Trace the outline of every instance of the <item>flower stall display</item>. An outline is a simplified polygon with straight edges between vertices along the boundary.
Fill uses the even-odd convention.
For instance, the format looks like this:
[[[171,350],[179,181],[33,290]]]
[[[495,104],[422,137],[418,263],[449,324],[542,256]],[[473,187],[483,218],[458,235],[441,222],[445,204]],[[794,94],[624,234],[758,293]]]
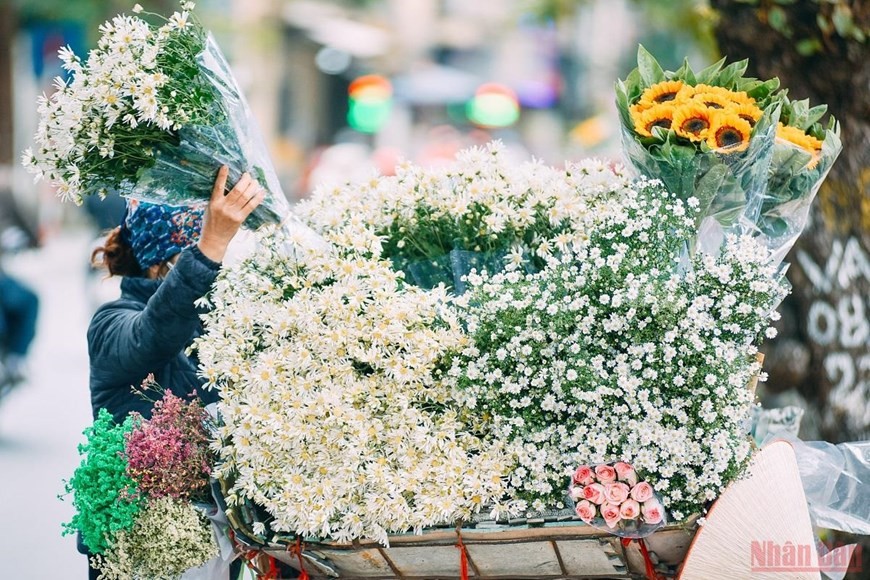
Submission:
[[[467,406],[482,420],[475,426],[486,438],[503,443],[516,461],[508,480],[511,496],[526,502],[532,511],[563,504],[565,478],[577,464],[631,463],[643,479],[651,483],[676,522],[698,512],[740,473],[752,451],[745,427],[754,396],[746,384],[761,369],[755,358],[757,339],[768,332],[768,321],[777,317],[774,309],[787,292],[782,273],[767,261],[768,250],[749,236],[730,236],[718,256],[698,252],[685,264],[683,250],[693,235],[698,202],[692,197],[685,203],[653,182],[639,182],[627,197],[557,265],[531,275],[516,269],[492,276],[470,275],[469,290],[460,301],[470,340],[454,354],[448,374]]]
[[[402,163],[394,175],[318,190],[297,208],[305,223],[331,245],[311,244],[282,225],[260,228],[250,256],[223,267],[210,294],[202,300],[205,333],[193,344],[207,385],[221,393],[211,431],[202,408],[165,395],[148,421],[136,416],[116,426],[104,412],[87,432],[86,457],[67,485],[77,511],[67,530],[80,532],[106,578],[176,577],[217,555],[215,536],[198,506],[211,492],[228,517],[243,558],[258,551],[327,576],[384,577],[399,573],[414,577],[477,576],[565,577],[571,574],[613,578],[641,562],[656,574],[647,549],[670,532],[680,533],[747,469],[754,449],[747,430],[761,365],[756,355],[788,287],[780,261],[805,224],[809,205],[841,147],[837,122],[819,123],[824,109],[788,99],[777,82],[745,78],[746,62],[665,72],[641,46],[636,70],[616,86],[625,154],[639,178],[597,159],[568,163],[562,168],[510,161],[499,142],[462,151],[454,164],[430,169]],[[103,27],[100,45],[84,62],[64,52],[71,79],[43,103],[36,148],[25,160],[35,172],[53,181],[68,200],[114,187],[135,198],[154,191],[159,201],[185,203],[208,194],[218,162],[253,172],[272,193],[272,203],[249,226],[292,219],[231,74],[216,47],[185,9],[158,27],[136,17],[119,17]],[[515,546],[539,543],[516,558],[506,558],[499,532]],[[418,551],[430,546],[452,560],[448,568]],[[680,550],[665,547],[662,562],[675,569]],[[598,561],[595,573],[582,568]]]
[[[268,191],[265,201],[250,216],[246,224],[253,229],[264,223],[277,223],[289,216],[289,208],[250,110],[216,42],[193,15],[194,2],[181,1],[181,10],[168,18],[145,12],[136,4],[133,16],[120,15],[101,26],[99,43],[84,60],[66,47],[59,52],[66,74],[56,79],[54,94],[39,99],[40,119],[33,147],[24,152],[23,164],[38,177],[50,181],[62,199],[81,203],[83,196],[117,191],[126,196],[156,203],[191,205],[208,201],[219,166],[226,164],[230,170],[228,184],[233,185],[246,170]]]
[[[624,157],[640,174],[662,181],[667,189],[684,201],[693,196],[701,203],[696,217],[699,228],[720,232],[744,233],[758,218],[761,199],[765,192],[774,145],[773,140],[780,114],[780,101],[775,97],[779,84],[778,78],[765,81],[743,77],[749,61],[744,60],[724,66],[725,58],[696,74],[686,61],[678,71],[665,71],[651,54],[641,46],[637,54],[638,67],[616,85],[616,100],[621,122]],[[715,251],[722,237],[708,235],[698,241],[709,251]]]
[[[89,549],[93,565],[104,579],[130,579],[179,578],[186,571],[200,566],[218,555],[218,548],[211,525],[204,514],[203,502],[209,501],[209,477],[213,461],[209,448],[208,415],[198,401],[186,402],[167,392],[155,403],[152,418],[147,420],[135,413],[120,424],[116,424],[105,409],[85,432],[88,441],[78,448],[84,458],[66,485],[66,493],[71,494],[76,513],[71,521],[65,525],[65,533],[81,533],[83,542]],[[158,385],[146,380],[145,390],[158,390]]]
[[[616,462],[612,464],[601,464],[594,466],[580,465],[573,471],[569,488],[569,495],[575,503],[575,512],[585,523],[604,529],[618,536],[636,538],[647,536],[665,525],[666,517],[664,508],[648,482],[639,480],[638,474],[630,464],[623,462]]]
[[[621,166],[610,166],[599,160],[583,160],[558,169],[536,162],[516,163],[509,160],[504,146],[495,140],[485,146],[466,149],[458,154],[455,163],[447,167],[431,169],[405,163],[399,167],[395,176],[375,178],[367,182],[317,189],[310,198],[295,207],[300,217],[316,231],[338,246],[353,247],[359,230],[372,231],[380,237],[379,248],[358,248],[392,261],[397,269],[404,272],[408,281],[424,288],[431,288],[442,282],[460,294],[466,284],[461,278],[472,269],[498,271],[507,263],[522,264],[525,269],[537,270],[568,247],[575,238],[583,235],[583,222],[608,203],[629,181]]]
[[[428,291],[406,284],[388,263],[337,250],[333,253],[301,249],[288,254],[279,233],[265,232],[255,253],[237,267],[221,271],[210,299],[212,309],[205,319],[208,332],[197,343],[198,354],[210,384],[220,389],[218,462],[214,475],[232,484],[225,495],[230,508],[250,500],[270,514],[266,521],[255,522],[253,531],[265,541],[277,535],[325,538],[346,542],[368,537],[387,545],[389,535],[468,518],[482,508],[502,501],[507,461],[498,444],[484,444],[463,428],[460,410],[443,378],[442,358],[447,349],[458,347],[466,340],[459,320],[448,304],[444,288]]]

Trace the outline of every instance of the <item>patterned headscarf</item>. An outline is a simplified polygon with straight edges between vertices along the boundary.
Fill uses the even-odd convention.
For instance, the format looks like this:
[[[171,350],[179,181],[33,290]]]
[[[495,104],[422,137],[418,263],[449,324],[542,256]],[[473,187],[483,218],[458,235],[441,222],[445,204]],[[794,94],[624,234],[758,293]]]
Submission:
[[[140,267],[144,270],[155,264],[162,263],[198,241],[201,233],[204,207],[173,206],[134,201],[128,201],[127,211],[121,229],[121,238],[132,247],[133,253]]]

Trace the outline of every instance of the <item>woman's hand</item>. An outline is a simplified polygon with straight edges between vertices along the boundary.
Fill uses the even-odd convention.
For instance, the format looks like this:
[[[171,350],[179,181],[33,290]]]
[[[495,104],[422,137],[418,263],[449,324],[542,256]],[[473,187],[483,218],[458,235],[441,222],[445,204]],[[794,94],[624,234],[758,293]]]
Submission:
[[[229,169],[224,165],[219,170],[205,215],[202,232],[198,245],[201,252],[210,259],[216,262],[221,262],[225,255],[228,245],[238,231],[241,225],[250,214],[264,199],[266,192],[248,173],[244,173],[230,192],[224,193]]]

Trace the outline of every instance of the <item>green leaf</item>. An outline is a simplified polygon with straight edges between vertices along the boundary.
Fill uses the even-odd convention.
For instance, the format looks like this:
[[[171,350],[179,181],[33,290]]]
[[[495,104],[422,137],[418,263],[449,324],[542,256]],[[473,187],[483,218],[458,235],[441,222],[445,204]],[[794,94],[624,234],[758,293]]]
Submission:
[[[823,46],[819,39],[815,38],[806,38],[799,41],[795,44],[795,48],[798,53],[803,56],[811,56],[822,51]]]
[[[827,104],[822,104],[811,108],[807,112],[807,127],[818,122],[827,111]]]
[[[710,84],[713,78],[717,76],[721,70],[726,60],[724,57],[717,62],[703,69],[696,74],[697,83],[702,84]]]
[[[849,36],[854,27],[854,23],[851,11],[848,5],[839,2],[833,9],[832,20],[834,27],[840,36],[845,37]]]
[[[746,91],[748,95],[755,99],[756,101],[763,102],[769,99],[772,94],[779,89],[780,84],[778,76],[763,82],[749,88],[740,88],[738,83],[738,88]]]
[[[644,85],[648,87],[665,80],[664,71],[652,54],[647,51],[642,45],[638,45],[637,62],[638,60],[638,70]]]
[[[714,84],[728,88],[732,88],[737,84],[738,80],[742,78],[748,66],[748,59],[744,59],[730,64],[722,69],[718,74],[713,77]]]
[[[629,109],[631,102],[628,95],[628,88],[625,82],[619,80],[616,84],[615,88],[616,96],[616,105],[623,125],[630,128],[632,125]]]
[[[681,80],[690,85],[694,85],[697,84],[696,77],[691,67],[687,58],[685,58],[680,68],[674,73],[673,78]]]
[[[767,16],[768,24],[775,30],[787,37],[791,37],[791,30],[788,23],[788,19],[785,10],[778,6],[772,6],[768,12]]]
[[[832,31],[832,26],[831,22],[827,19],[825,15],[819,12],[816,17],[816,21],[819,28],[824,34],[828,34]]]

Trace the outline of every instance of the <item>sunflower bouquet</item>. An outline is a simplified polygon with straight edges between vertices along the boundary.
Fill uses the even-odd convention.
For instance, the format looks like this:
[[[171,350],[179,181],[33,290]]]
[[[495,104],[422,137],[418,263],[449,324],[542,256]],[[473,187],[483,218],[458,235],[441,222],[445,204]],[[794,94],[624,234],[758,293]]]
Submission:
[[[289,206],[281,190],[250,111],[216,42],[191,13],[195,3],[185,0],[170,18],[144,12],[138,4],[133,8],[134,16],[120,15],[101,26],[99,43],[84,60],[65,47],[58,51],[68,78],[56,78],[56,92],[39,100],[40,119],[33,147],[23,152],[22,163],[32,173],[53,183],[61,199],[81,203],[84,196],[117,191],[125,196],[155,203],[190,205],[207,202],[218,168],[225,163],[230,169],[228,184],[235,183],[244,171],[252,174],[268,192],[266,199],[247,220],[248,227],[280,222],[289,212]]]
[[[773,156],[770,167],[767,191],[761,205],[759,218],[757,222],[759,233],[772,253],[772,258],[779,262],[784,258],[806,224],[810,206],[822,183],[842,148],[839,123],[831,116],[826,124],[820,122],[827,109],[826,105],[810,107],[808,100],[791,100],[783,94],[781,117],[777,127]]]
[[[744,77],[748,62],[744,60],[726,65],[724,59],[696,73],[686,61],[677,71],[665,71],[651,54],[641,46],[638,50],[638,67],[616,85],[617,105],[621,119],[624,151],[628,162],[638,171],[646,176],[659,179],[683,201],[694,196],[700,203],[697,225],[700,231],[719,234],[699,238],[703,247],[708,239],[711,251],[719,246],[724,233],[745,231],[746,222],[754,223],[760,210],[760,201],[765,191],[780,107],[775,94],[779,86],[778,78],[765,81]]]

